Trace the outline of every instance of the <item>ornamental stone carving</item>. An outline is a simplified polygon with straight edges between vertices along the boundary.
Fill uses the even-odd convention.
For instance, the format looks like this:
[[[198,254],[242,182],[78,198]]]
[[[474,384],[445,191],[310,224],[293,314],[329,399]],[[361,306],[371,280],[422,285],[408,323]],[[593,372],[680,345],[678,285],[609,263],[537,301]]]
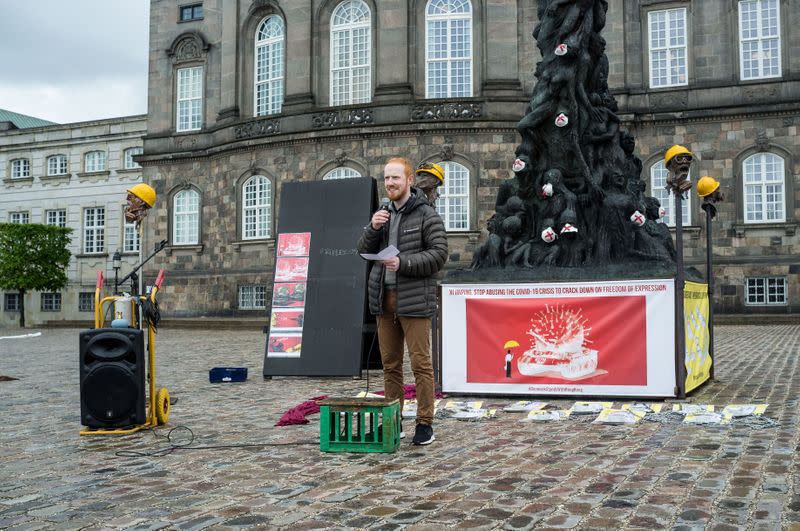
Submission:
[[[688,92],[684,91],[679,92],[661,93],[650,94],[650,102],[653,107],[660,108],[678,108],[682,109],[688,107]]]
[[[341,126],[360,125],[372,124],[374,121],[373,109],[369,108],[325,112],[312,115],[312,125],[314,129],[327,128],[332,128]]]
[[[333,160],[338,167],[343,166],[347,160],[347,153],[340,149],[336,149]]]
[[[441,146],[440,157],[442,161],[448,161],[452,160],[454,153],[454,149],[452,144],[445,144]]]
[[[199,32],[195,31],[191,31],[183,34],[176,38],[170,47],[166,52],[171,59],[173,64],[177,64],[204,60],[210,46]]]
[[[755,142],[756,146],[760,152],[768,151],[767,150],[769,146],[769,142],[767,134],[765,130],[762,129],[757,131]]]
[[[257,121],[251,122],[239,125],[234,128],[234,139],[240,139],[272,135],[280,133],[280,120],[276,119],[264,119]]]
[[[420,104],[412,106],[411,113],[411,119],[414,121],[431,121],[461,119],[476,119],[482,116],[482,103],[470,103],[454,102],[452,103],[444,103]]]

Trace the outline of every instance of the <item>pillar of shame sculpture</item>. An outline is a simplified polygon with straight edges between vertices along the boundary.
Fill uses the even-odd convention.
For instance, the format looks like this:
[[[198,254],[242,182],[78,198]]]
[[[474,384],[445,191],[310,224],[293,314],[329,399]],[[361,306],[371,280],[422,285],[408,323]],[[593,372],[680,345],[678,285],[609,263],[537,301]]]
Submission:
[[[542,57],[535,70],[536,83],[527,112],[517,126],[521,138],[512,167],[514,176],[500,184],[493,215],[488,222],[488,238],[475,253],[471,269],[501,268],[506,270],[501,276],[508,280],[510,269],[570,268],[599,269],[619,263],[639,268],[644,261],[658,268],[674,266],[675,250],[668,226],[658,221],[664,212],[658,200],[644,194],[645,184],[641,179],[642,162],[634,153],[634,136],[620,127],[617,103],[608,88],[608,64],[602,32],[606,19],[608,0],[538,0],[538,23],[532,32]]]

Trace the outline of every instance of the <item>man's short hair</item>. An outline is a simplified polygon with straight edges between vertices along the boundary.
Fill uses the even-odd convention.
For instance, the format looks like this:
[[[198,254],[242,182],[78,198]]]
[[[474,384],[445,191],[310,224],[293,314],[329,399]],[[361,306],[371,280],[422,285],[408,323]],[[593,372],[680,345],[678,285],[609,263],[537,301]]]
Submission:
[[[410,160],[404,157],[395,156],[390,158],[386,161],[385,165],[392,163],[401,163],[404,167],[404,172],[407,177],[414,174],[413,166]]]

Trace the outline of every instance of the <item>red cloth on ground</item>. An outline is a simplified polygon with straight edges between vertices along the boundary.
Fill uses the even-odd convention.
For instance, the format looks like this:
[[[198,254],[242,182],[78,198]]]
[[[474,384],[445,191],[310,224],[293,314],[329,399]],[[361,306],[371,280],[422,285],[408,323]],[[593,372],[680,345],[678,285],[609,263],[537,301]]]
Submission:
[[[305,416],[312,414],[319,413],[320,409],[319,402],[327,398],[327,394],[322,396],[315,397],[292,408],[284,413],[275,426],[282,426],[304,424],[310,423]]]

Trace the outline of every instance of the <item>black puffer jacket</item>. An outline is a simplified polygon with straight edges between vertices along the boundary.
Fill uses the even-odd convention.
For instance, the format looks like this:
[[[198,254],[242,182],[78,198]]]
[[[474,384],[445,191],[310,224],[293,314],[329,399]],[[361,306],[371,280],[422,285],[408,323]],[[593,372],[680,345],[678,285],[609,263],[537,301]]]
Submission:
[[[429,205],[423,194],[419,189],[412,187],[411,196],[402,209],[402,215],[399,222],[397,247],[399,251],[400,264],[397,273],[397,316],[422,317],[432,316],[436,311],[437,274],[443,267],[447,259],[448,251],[445,228],[442,220],[434,208]],[[368,286],[370,312],[377,315],[382,313],[385,268],[381,262],[374,262],[370,272]],[[360,253],[376,253],[388,245],[389,233],[389,222],[378,230],[374,230],[370,223],[366,227],[357,245]]]

